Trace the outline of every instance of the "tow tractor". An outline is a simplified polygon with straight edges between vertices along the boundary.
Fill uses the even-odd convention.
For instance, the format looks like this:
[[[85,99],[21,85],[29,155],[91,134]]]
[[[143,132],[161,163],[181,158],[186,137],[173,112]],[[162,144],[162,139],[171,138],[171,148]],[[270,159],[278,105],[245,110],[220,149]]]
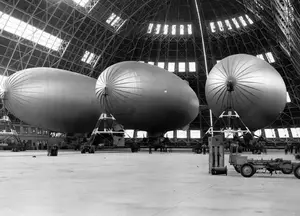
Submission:
[[[239,145],[233,144],[232,144],[230,148],[229,163],[235,168],[236,172],[240,173],[242,176],[247,178],[251,177],[256,173],[260,171],[264,172],[269,171],[272,175],[274,171],[277,175],[276,171],[280,171],[284,174],[289,174],[293,173],[296,178],[300,179],[300,163],[293,162],[290,160],[284,160],[281,158],[266,160],[261,159],[259,160],[252,159],[248,159],[248,156],[243,156],[239,154],[237,150],[238,146]]]

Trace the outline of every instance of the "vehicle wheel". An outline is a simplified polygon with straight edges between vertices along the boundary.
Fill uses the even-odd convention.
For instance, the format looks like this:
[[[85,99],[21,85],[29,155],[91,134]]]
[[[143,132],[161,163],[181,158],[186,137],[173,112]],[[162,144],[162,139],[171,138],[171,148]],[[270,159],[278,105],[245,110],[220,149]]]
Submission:
[[[296,178],[300,179],[300,165],[297,165],[294,170],[294,174]]]
[[[238,174],[239,173],[242,171],[240,171],[241,167],[237,165],[234,165],[234,168]]]
[[[286,163],[284,164],[283,165],[283,166],[281,170],[283,174],[291,174],[293,171],[292,164]]]
[[[248,163],[247,163],[243,165],[242,166],[240,170],[242,176],[248,178],[254,175],[256,171],[253,165]]]

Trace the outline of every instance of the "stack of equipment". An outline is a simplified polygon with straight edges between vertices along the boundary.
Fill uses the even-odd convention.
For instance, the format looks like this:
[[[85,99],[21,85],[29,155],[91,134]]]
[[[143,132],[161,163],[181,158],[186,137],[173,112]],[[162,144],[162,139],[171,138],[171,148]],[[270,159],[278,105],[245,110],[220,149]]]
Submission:
[[[209,173],[213,174],[211,175],[226,174],[227,176],[227,166],[224,167],[224,155],[223,136],[221,135],[216,135],[218,136],[209,137],[208,141],[209,147]]]

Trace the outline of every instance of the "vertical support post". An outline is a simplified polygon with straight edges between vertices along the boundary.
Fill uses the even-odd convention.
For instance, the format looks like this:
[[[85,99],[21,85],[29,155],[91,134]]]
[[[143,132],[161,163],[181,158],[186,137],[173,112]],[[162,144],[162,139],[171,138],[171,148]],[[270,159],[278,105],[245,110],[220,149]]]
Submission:
[[[199,26],[201,34],[202,46],[203,50],[204,62],[205,67],[206,77],[208,77],[208,71],[207,60],[205,44],[203,30],[201,21],[201,17],[199,12],[199,8],[198,5],[197,0],[193,0],[195,1],[196,10],[198,18]],[[211,108],[210,110],[209,108],[210,120],[211,135],[213,138],[213,121]]]

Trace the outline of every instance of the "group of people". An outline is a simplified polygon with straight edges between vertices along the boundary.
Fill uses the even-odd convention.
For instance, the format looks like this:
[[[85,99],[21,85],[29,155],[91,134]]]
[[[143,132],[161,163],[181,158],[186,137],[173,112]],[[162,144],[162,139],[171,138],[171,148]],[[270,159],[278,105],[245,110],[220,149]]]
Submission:
[[[287,144],[286,144],[284,149],[285,153],[286,154],[290,153],[293,154],[295,149],[295,154],[300,153],[300,144],[295,144],[287,142]]]

